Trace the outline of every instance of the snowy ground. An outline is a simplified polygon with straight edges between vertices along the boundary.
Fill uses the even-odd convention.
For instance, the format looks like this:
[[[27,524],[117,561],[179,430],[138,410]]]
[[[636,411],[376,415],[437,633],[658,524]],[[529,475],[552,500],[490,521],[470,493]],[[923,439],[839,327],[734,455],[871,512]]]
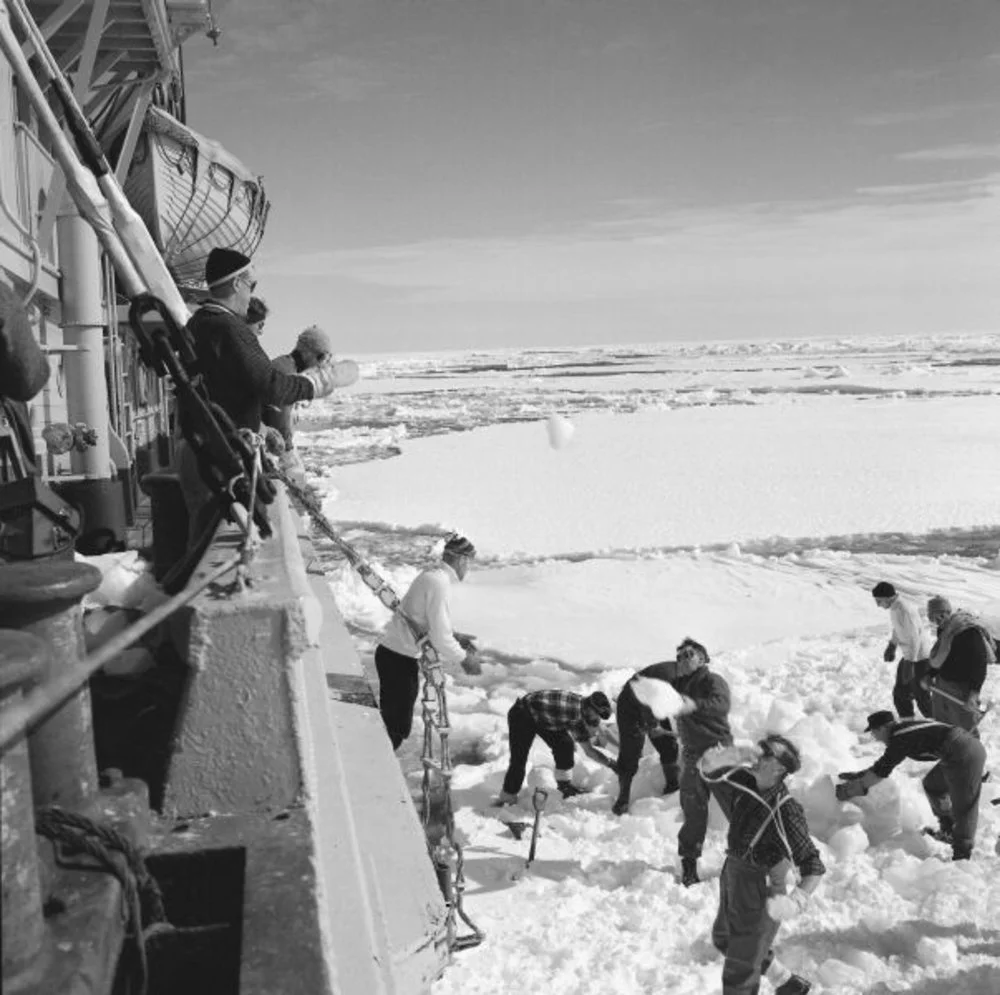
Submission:
[[[469,532],[483,555],[453,601],[455,627],[476,633],[484,652],[481,678],[456,677],[452,688],[457,822],[466,836],[467,910],[488,935],[482,947],[459,954],[434,993],[670,993],[697,995],[720,991],[721,961],[708,943],[724,846],[724,823],[715,811],[701,868],[708,881],[686,891],[675,882],[678,799],[663,798],[656,756],[644,756],[628,817],[613,817],[614,776],[581,758],[575,775],[592,793],[570,801],[548,800],[536,864],[524,875],[527,839],[518,842],[489,808],[507,763],[505,711],[523,689],[556,686],[616,694],[633,669],[667,657],[685,634],[705,642],[734,692],[733,726],[737,738],[755,739],[767,729],[789,733],[802,747],[806,766],[792,781],[829,870],[809,910],[778,934],[781,959],[815,983],[814,992],[994,995],[1000,991],[1000,805],[1000,717],[990,714],[982,727],[989,770],[974,861],[952,866],[945,848],[918,833],[931,816],[918,781],[927,766],[908,762],[856,806],[833,801],[831,775],[874,760],[880,749],[859,732],[869,711],[891,704],[892,666],[881,662],[888,621],[868,592],[882,578],[922,601],[940,592],[1000,625],[1000,337],[954,341],[787,343],[381,358],[364,365],[369,379],[327,406],[316,405],[298,438],[308,464],[327,494],[326,510],[402,591],[452,526]],[[339,558],[325,551],[330,583],[363,653],[370,653],[387,614]],[[556,410],[572,419],[577,432],[566,449],[551,449],[542,419]],[[983,697],[1000,700],[1000,668],[992,669]],[[539,745],[531,762],[551,766],[551,755]]]

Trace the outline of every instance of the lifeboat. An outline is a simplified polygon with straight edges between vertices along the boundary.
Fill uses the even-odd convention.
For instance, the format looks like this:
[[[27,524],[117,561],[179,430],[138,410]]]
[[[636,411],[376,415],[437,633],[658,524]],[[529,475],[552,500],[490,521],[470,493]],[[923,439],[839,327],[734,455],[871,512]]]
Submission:
[[[146,224],[179,286],[194,289],[204,288],[204,266],[210,250],[217,247],[232,248],[251,257],[262,239],[270,206],[261,177],[255,175],[218,143],[205,138],[160,108],[151,106],[146,113],[142,133],[124,187],[126,195]]]

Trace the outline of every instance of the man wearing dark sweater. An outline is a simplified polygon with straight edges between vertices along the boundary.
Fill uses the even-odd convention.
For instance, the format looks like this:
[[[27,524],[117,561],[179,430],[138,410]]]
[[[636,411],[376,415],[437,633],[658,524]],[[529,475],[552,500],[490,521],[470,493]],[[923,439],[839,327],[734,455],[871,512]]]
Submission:
[[[682,882],[686,887],[698,883],[697,861],[701,854],[707,828],[709,801],[709,791],[699,772],[698,762],[708,749],[733,743],[728,717],[732,700],[726,680],[708,669],[709,655],[704,646],[687,637],[678,647],[675,660],[654,665],[634,676],[619,696],[618,715],[621,745],[618,763],[619,796],[613,808],[617,815],[627,811],[631,782],[637,768],[649,720],[657,718],[644,707],[635,690],[645,681],[666,681],[683,700],[672,725],[658,721],[651,737],[661,759],[668,789],[678,783],[676,763],[680,753],[679,789],[683,821],[678,834],[678,849],[682,866]],[[668,729],[676,732],[676,739],[667,733]]]
[[[979,694],[985,681],[988,666],[995,661],[995,657],[992,639],[979,620],[967,611],[953,609],[947,598],[935,596],[928,601],[927,611],[928,617],[937,630],[937,640],[932,648],[929,660],[928,681],[932,699],[932,718],[972,732],[978,739],[977,724],[980,718]]]
[[[880,711],[870,714],[865,731],[887,746],[882,757],[866,770],[839,774],[843,782],[836,787],[837,798],[842,801],[867,794],[870,788],[887,777],[905,758],[937,762],[921,783],[940,825],[939,839],[951,842],[954,860],[966,860],[971,857],[977,826],[982,777],[985,764],[985,750],[979,740],[961,728],[934,720],[911,718],[896,719],[891,711]]]
[[[210,252],[206,266],[206,281],[210,296],[194,314],[188,324],[198,362],[210,399],[221,407],[237,427],[259,432],[263,408],[268,404],[283,405],[328,395],[336,386],[333,370],[327,366],[319,366],[297,375],[288,375],[275,370],[245,318],[256,282],[252,261],[237,251],[217,248]],[[213,515],[212,493],[201,479],[194,454],[186,443],[178,446],[178,469],[190,520],[189,537],[194,543],[207,527]],[[180,419],[182,434],[188,429],[187,414],[181,409]]]

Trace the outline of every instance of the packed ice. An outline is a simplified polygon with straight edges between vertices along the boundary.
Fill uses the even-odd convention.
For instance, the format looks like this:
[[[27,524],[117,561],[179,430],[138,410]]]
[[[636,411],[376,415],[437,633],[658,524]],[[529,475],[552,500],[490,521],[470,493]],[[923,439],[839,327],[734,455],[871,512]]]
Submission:
[[[733,691],[731,721],[738,746],[770,732],[784,733],[802,749],[803,766],[789,781],[828,869],[815,898],[777,934],[778,956],[818,992],[995,995],[1000,991],[1000,809],[1000,708],[980,724],[988,770],[972,861],[951,863],[949,848],[921,831],[934,820],[919,780],[929,766],[909,760],[863,797],[841,804],[833,794],[837,773],[871,765],[883,748],[863,731],[868,712],[890,707],[894,665],[882,660],[889,622],[869,592],[882,579],[920,604],[940,593],[1000,629],[1000,336],[949,339],[807,341],[378,357],[362,363],[362,383],[310,411],[296,438],[331,517],[400,591],[440,552],[440,538],[454,527],[471,536],[482,553],[451,603],[455,627],[478,637],[482,674],[449,676],[456,821],[465,843],[466,910],[488,935],[482,946],[460,953],[434,988],[435,995],[525,992],[701,995],[721,990],[721,960],[710,941],[725,847],[725,820],[713,802],[699,885],[683,889],[677,878],[678,798],[662,795],[663,775],[653,750],[643,755],[627,815],[612,815],[616,776],[578,752],[575,779],[588,793],[566,800],[549,791],[535,860],[526,872],[527,840],[514,838],[507,821],[532,819],[531,788],[552,786],[552,753],[537,741],[530,757],[528,785],[505,823],[492,806],[508,761],[506,712],[518,695],[550,686],[616,696],[638,668],[673,657],[685,635],[702,642]],[[363,655],[372,652],[388,614],[340,557],[317,538],[332,590]],[[1000,667],[991,667],[982,701],[1000,698]],[[553,440],[553,412],[575,430],[558,445]]]

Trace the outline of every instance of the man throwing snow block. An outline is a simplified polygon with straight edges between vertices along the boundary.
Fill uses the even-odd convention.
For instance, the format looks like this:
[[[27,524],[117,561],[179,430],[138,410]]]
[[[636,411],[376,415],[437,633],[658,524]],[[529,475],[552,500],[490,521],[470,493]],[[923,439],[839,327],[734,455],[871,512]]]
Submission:
[[[682,869],[682,883],[687,887],[698,883],[697,861],[701,854],[708,823],[709,791],[699,772],[698,763],[707,750],[717,746],[731,744],[732,738],[728,717],[731,701],[729,686],[723,678],[708,669],[709,654],[703,645],[687,637],[677,648],[675,661],[664,665],[668,674],[668,689],[637,680],[632,690],[639,698],[645,697],[652,710],[654,700],[660,701],[658,718],[674,715],[681,760],[679,782],[683,822],[678,834],[678,847]],[[618,812],[623,799],[628,804],[629,783],[621,782],[620,795],[615,807]],[[665,691],[672,692],[673,704],[667,703]],[[674,758],[678,751],[674,746]]]
[[[600,734],[600,722],[610,720],[612,709],[608,698],[601,690],[585,696],[569,691],[554,689],[531,692],[517,699],[508,712],[510,760],[497,804],[515,804],[525,776],[528,756],[535,737],[541,737],[553,752],[557,786],[564,799],[584,792],[572,783],[572,773],[575,761],[575,743],[579,742],[585,753],[600,764],[615,771],[616,763],[592,743]]]
[[[982,777],[985,764],[985,748],[972,734],[960,728],[930,719],[905,718],[897,720],[891,711],[878,711],[869,716],[865,730],[887,747],[882,756],[867,770],[839,774],[842,781],[836,788],[836,796],[841,801],[865,795],[872,786],[884,779],[906,758],[937,762],[921,783],[941,827],[935,837],[952,845],[953,861],[966,860],[971,857],[977,826]]]
[[[894,586],[887,581],[879,581],[871,591],[877,606],[890,612],[891,634],[882,658],[887,662],[892,662],[899,651],[900,659],[897,667],[893,692],[893,701],[899,717],[914,717],[914,700],[924,716],[931,716],[931,704],[929,692],[919,682],[925,677],[931,648],[931,640],[916,605],[898,594]]]
[[[414,580],[387,626],[376,649],[375,662],[380,684],[379,704],[382,717],[395,751],[409,736],[412,728],[413,711],[419,689],[421,647],[418,641],[424,634],[444,664],[461,664],[466,673],[477,674],[481,671],[475,657],[475,647],[470,638],[453,634],[450,617],[449,596],[452,583],[464,580],[476,550],[466,537],[455,534],[449,537],[442,552],[442,562],[420,573]]]
[[[803,912],[826,869],[811,838],[803,807],[788,792],[784,779],[802,766],[798,748],[782,735],[768,734],[748,756],[745,751],[726,748],[708,752],[700,763],[702,775],[729,821],[726,858],[721,877],[719,907],[712,934],[713,945],[724,954],[723,995],[757,995],[762,975],[768,978],[778,995],[806,995],[812,984],[778,963],[771,949],[781,922]],[[792,864],[799,870],[799,885],[786,895],[786,876]],[[749,766],[733,765],[733,761],[750,761]]]

